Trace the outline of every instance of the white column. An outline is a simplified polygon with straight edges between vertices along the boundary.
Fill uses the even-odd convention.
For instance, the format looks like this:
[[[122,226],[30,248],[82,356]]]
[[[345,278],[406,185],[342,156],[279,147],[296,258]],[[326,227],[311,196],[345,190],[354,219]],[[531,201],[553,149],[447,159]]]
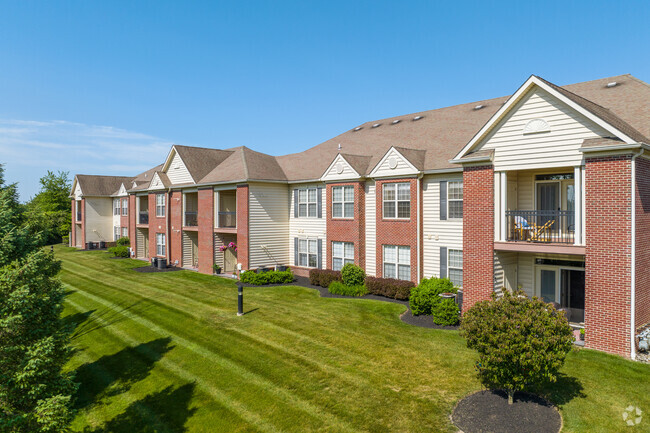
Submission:
[[[215,198],[214,196],[215,202],[215,216],[214,227],[220,227],[219,217],[220,205],[220,192],[215,192]]]
[[[582,227],[583,223],[582,216],[582,191],[583,187],[582,182],[582,170],[579,166],[574,168],[574,210],[575,214],[574,219],[574,241],[575,245],[582,245]]]
[[[500,213],[500,220],[501,224],[500,235],[500,241],[506,241],[507,237],[507,220],[506,216],[507,202],[507,172],[503,171],[500,174],[500,204],[501,208]]]
[[[581,175],[582,183],[581,181],[582,189],[581,193],[582,205],[582,210],[581,214],[582,218],[581,224],[582,228],[582,240],[583,244],[586,244],[586,167],[582,167],[581,171]]]

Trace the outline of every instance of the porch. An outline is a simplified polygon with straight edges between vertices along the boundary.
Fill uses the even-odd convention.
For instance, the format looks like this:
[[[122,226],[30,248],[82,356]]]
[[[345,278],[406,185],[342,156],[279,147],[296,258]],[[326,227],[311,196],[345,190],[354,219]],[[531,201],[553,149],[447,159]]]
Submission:
[[[149,203],[149,199],[148,195],[136,196],[136,205],[138,218],[137,220],[137,224],[142,225],[147,225],[149,221],[148,220],[149,211],[148,213]]]
[[[237,209],[236,190],[231,189],[229,190],[221,190],[215,192],[215,230],[224,233],[236,233],[237,223]]]

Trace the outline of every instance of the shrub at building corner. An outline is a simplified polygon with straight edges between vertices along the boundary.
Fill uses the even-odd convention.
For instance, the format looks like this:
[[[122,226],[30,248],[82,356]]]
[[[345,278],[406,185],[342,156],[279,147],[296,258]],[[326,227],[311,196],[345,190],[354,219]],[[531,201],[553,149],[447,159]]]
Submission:
[[[114,257],[118,257],[127,258],[130,256],[128,247],[123,245],[117,245],[119,246],[112,247],[108,249],[108,252],[112,254]]]
[[[492,300],[478,302],[464,314],[460,332],[466,338],[468,347],[478,351],[479,359],[476,364],[479,378],[486,387],[505,389],[508,393],[509,404],[513,403],[514,392],[525,390],[533,391],[544,383],[553,382],[557,379],[557,374],[573,345],[573,334],[563,312],[559,312],[552,306],[537,298],[528,299],[522,291],[511,293],[503,289],[503,296],[499,298],[493,293]]]
[[[449,279],[445,278],[437,278],[433,277],[423,279],[418,286],[412,289],[409,299],[409,305],[413,315],[429,315],[433,314],[433,310],[443,301],[439,295],[443,293],[456,293],[457,290]]]
[[[433,318],[433,322],[438,325],[445,326],[456,326],[459,322],[459,308],[454,299],[442,299],[436,306],[432,311]]]
[[[116,241],[116,245],[119,246],[129,246],[130,244],[130,239],[127,237],[121,237]]]
[[[341,270],[341,274],[342,280],[344,284],[350,286],[354,286],[363,285],[366,277],[365,271],[362,268],[351,263],[346,263]]]

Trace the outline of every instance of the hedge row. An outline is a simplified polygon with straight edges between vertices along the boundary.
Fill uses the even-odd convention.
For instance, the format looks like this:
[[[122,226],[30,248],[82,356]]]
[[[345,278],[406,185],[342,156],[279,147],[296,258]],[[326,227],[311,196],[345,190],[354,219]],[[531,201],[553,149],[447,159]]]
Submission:
[[[363,284],[359,285],[347,285],[341,282],[334,281],[328,286],[328,291],[333,294],[343,295],[348,296],[362,296],[367,294],[367,288]]]
[[[309,273],[310,284],[323,287],[328,288],[331,282],[336,281],[342,282],[341,271],[336,271],[324,269],[312,269]]]
[[[371,294],[377,295],[400,300],[408,300],[410,295],[411,289],[415,286],[414,282],[403,280],[367,276],[365,280],[365,284],[368,291]]]
[[[290,283],[294,281],[294,276],[291,270],[283,271],[270,271],[259,273],[250,270],[242,273],[240,279],[242,283],[258,285],[279,284]]]

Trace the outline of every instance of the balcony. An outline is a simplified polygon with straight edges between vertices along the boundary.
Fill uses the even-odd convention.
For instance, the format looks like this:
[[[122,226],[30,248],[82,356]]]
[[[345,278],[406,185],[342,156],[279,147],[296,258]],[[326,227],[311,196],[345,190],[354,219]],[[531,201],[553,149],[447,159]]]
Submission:
[[[189,227],[194,227],[198,226],[198,212],[185,212],[184,215],[185,219],[184,220],[184,226]]]
[[[566,210],[549,211],[521,210],[515,210],[511,211],[505,211],[506,223],[506,242],[513,242],[548,243],[563,244],[567,244],[571,245],[575,243],[575,212]]]
[[[237,223],[236,218],[236,212],[218,212],[218,228],[236,228]]]
[[[148,224],[148,211],[140,211],[139,214],[138,219],[138,223],[141,224]]]

